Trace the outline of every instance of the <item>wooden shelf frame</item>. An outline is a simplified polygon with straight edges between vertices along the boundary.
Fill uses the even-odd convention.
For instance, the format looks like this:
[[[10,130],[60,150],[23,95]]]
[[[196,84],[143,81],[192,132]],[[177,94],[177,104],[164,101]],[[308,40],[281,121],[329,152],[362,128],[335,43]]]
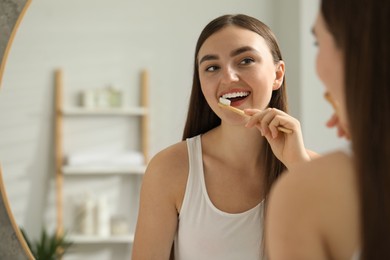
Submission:
[[[149,75],[147,70],[142,71],[140,77],[140,85],[141,89],[140,98],[141,102],[139,107],[128,107],[100,109],[92,109],[76,107],[63,107],[64,76],[63,69],[57,69],[55,72],[55,121],[55,158],[56,198],[57,228],[56,232],[58,236],[64,235],[64,223],[63,214],[64,200],[63,196],[64,176],[83,176],[116,174],[137,175],[143,175],[146,165],[149,160]],[[145,165],[130,167],[100,169],[64,166],[63,143],[63,122],[65,116],[140,116],[141,120],[140,124],[141,128],[141,150],[144,157]],[[132,243],[135,236],[131,234],[127,236],[113,236],[104,238],[97,236],[71,236],[70,239],[74,239],[74,243]]]

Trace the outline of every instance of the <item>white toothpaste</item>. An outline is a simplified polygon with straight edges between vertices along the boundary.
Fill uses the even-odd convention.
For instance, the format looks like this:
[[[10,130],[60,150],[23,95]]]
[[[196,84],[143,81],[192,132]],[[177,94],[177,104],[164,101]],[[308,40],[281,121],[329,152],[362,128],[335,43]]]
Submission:
[[[219,100],[220,103],[224,105],[230,106],[231,102],[230,100],[222,97],[220,97]]]

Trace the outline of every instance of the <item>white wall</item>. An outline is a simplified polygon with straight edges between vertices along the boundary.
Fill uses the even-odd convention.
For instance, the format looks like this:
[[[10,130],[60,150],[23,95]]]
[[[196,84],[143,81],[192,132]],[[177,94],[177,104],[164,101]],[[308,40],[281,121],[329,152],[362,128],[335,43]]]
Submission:
[[[17,222],[26,228],[31,237],[37,237],[43,224],[51,229],[55,227],[54,166],[53,128],[54,96],[53,74],[55,69],[61,68],[65,71],[66,103],[75,103],[75,92],[83,88],[93,88],[111,84],[124,89],[129,104],[138,103],[138,72],[145,67],[150,71],[151,137],[151,148],[152,155],[163,148],[180,140],[187,108],[187,104],[191,88],[193,56],[196,40],[201,30],[211,19],[226,13],[245,13],[256,17],[273,27],[273,4],[266,0],[229,1],[223,0],[206,1],[202,0],[187,2],[176,0],[159,1],[155,0],[132,1],[118,0],[108,1],[80,0],[33,0],[31,5],[19,29],[10,52],[0,93],[0,160],[2,164],[8,194]],[[71,150],[76,146],[83,148],[89,148],[100,135],[93,136],[98,130],[105,134],[123,136],[124,143],[128,141],[127,133],[111,131],[109,123],[104,123],[91,133],[81,127],[73,129],[66,127],[65,133],[73,139],[73,147],[64,147]],[[88,249],[99,252],[90,259],[128,259],[128,251],[119,246],[114,248],[116,253],[94,247]],[[121,203],[128,203],[133,193],[111,194],[113,198],[120,196]],[[108,189],[109,183],[95,183],[90,189]],[[129,216],[134,221],[135,211]]]
[[[318,0],[301,0],[300,12],[301,12],[300,26],[301,30],[300,36],[301,42],[300,47],[301,53],[300,68],[300,74],[302,85],[300,94],[301,100],[301,118],[303,125],[303,130],[306,143],[313,149],[319,152],[324,153],[342,146],[346,145],[345,140],[338,138],[335,129],[330,130],[325,125],[327,119],[329,119],[333,112],[331,106],[323,97],[325,91],[325,87],[319,80],[316,73],[316,65],[315,61],[317,49],[314,45],[315,40],[311,32],[313,23],[317,14]]]
[[[289,103],[290,113],[300,120],[306,146],[310,149],[320,153],[324,153],[340,146],[345,145],[345,142],[337,137],[334,129],[331,130],[325,126],[326,120],[331,117],[332,111],[331,106],[327,103],[323,97],[325,90],[324,86],[317,77],[315,65],[316,51],[314,44],[314,38],[311,32],[318,10],[319,0],[274,0],[274,30],[278,37],[286,65],[287,88],[289,97]]]

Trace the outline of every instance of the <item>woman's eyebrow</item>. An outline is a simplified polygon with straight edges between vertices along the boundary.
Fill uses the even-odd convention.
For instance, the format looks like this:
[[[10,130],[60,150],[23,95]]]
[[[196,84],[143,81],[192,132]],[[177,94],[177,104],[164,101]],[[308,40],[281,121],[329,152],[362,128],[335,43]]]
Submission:
[[[238,55],[244,52],[250,51],[253,52],[257,52],[259,51],[250,46],[243,46],[245,47],[241,47],[232,51],[231,50],[230,56],[233,57]],[[205,61],[214,60],[218,60],[219,58],[219,56],[217,55],[209,54],[204,56],[200,59],[199,64],[200,64]]]
[[[250,46],[243,46],[245,47],[241,47],[232,51],[231,50],[230,56],[233,57],[238,55],[244,52],[250,51],[253,52],[257,52],[259,51],[254,48]]]
[[[212,55],[208,54],[210,55],[206,55],[201,58],[199,62],[199,64],[200,64],[205,61],[213,60],[217,60],[219,58],[218,55]]]

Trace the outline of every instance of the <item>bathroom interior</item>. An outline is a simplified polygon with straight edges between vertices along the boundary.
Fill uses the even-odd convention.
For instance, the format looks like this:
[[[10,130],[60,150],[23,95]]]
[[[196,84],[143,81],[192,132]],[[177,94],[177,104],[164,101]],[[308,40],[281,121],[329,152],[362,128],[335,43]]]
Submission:
[[[311,28],[317,9],[318,1],[308,0],[257,0],[235,1],[218,0],[208,1],[151,0],[137,1],[114,0],[110,1],[78,0],[59,1],[47,0],[5,0],[0,3],[1,57],[0,84],[0,161],[3,185],[2,196],[9,208],[7,213],[14,228],[22,229],[30,241],[38,241],[44,229],[49,235],[60,232],[72,243],[63,256],[64,260],[79,259],[107,260],[130,259],[143,171],[149,159],[160,150],[181,140],[192,82],[193,58],[197,37],[204,26],[219,15],[230,13],[244,13],[255,17],[269,25],[277,36],[286,65],[286,77],[290,113],[300,120],[306,146],[313,151],[324,153],[343,144],[333,131],[326,128],[323,118],[331,116],[331,107],[323,97],[324,89],[315,72],[315,49]],[[2,220],[7,216],[0,212]]]

